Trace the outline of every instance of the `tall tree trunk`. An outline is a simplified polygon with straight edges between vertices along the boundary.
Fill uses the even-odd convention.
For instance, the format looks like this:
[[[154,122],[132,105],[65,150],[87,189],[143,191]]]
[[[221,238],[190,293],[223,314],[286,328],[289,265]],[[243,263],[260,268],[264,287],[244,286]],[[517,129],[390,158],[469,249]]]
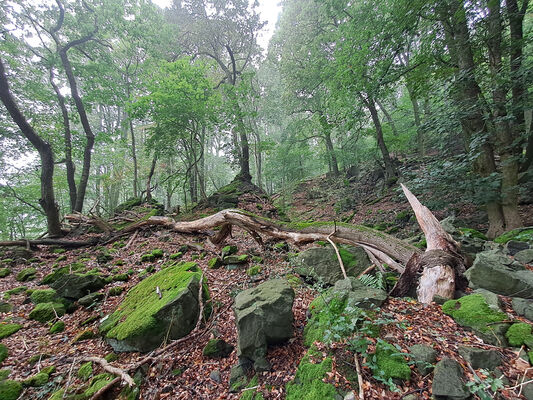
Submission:
[[[157,156],[154,155],[153,159],[152,160],[151,167],[147,178],[146,185],[146,201],[148,202],[152,200],[151,186],[151,182],[154,174],[155,173],[155,169],[157,162]]]
[[[488,42],[489,48],[489,62],[492,79],[494,109],[493,114],[496,133],[499,144],[498,148],[501,157],[502,169],[502,208],[505,226],[505,230],[513,229],[523,225],[518,211],[518,199],[519,195],[518,188],[519,154],[516,150],[517,146],[511,125],[507,118],[506,103],[507,91],[504,85],[502,76],[503,70],[501,46],[502,36],[502,26],[500,0],[490,0],[488,4],[489,10],[489,38]]]
[[[138,197],[138,165],[136,151],[136,141],[134,129],[133,124],[133,120],[128,116],[129,123],[129,127],[131,138],[131,152],[133,164],[133,193],[134,197]],[[131,99],[131,87],[129,71],[129,64],[126,70],[126,90],[128,99]]]
[[[420,108],[418,100],[415,95],[410,85],[406,85],[406,86],[413,110],[413,114],[415,125],[417,132],[417,141],[418,155],[423,158],[426,154],[425,141],[424,133],[422,128]]]
[[[384,140],[382,128],[378,113],[373,98],[369,96],[366,97],[361,94],[360,96],[369,111],[376,130],[376,137],[379,149],[382,154],[383,159],[385,168],[385,172],[387,181],[396,176],[396,171],[393,164],[390,154]]]
[[[19,109],[10,91],[8,82],[2,59],[0,59],[0,99],[5,106],[14,121],[20,129],[22,133],[38,152],[41,160],[41,198],[39,202],[46,215],[47,221],[47,228],[49,236],[54,237],[62,236],[59,214],[59,209],[55,199],[53,183],[54,160],[51,146],[37,134]]]
[[[475,139],[485,136],[482,144],[478,146],[480,154],[474,162],[474,169],[481,177],[486,178],[496,172],[493,146],[491,142],[491,133],[487,128],[485,114],[489,114],[482,107],[483,102],[481,90],[474,76],[475,66],[471,47],[466,15],[462,3],[457,0],[451,0],[439,8],[440,17],[444,27],[445,38],[452,60],[457,66],[455,73],[456,97],[458,109],[464,110],[460,117],[461,124],[465,141],[468,145]],[[487,235],[494,238],[505,230],[505,219],[499,198],[489,200],[485,203],[489,221],[489,229]],[[501,188],[497,188],[497,195],[501,196]]]
[[[50,66],[50,82],[56,94],[61,111],[63,120],[64,132],[65,158],[67,181],[69,189],[70,211],[74,213],[77,196],[77,189],[75,179],[75,169],[72,157],[72,138],[70,126],[70,122],[64,96],[60,93],[59,87],[55,84],[53,68]]]
[[[320,112],[319,120],[322,128],[325,145],[328,158],[329,171],[332,173],[334,177],[338,177],[339,173],[338,162],[336,156],[335,151],[331,137],[331,128],[326,118],[327,117]]]
[[[390,114],[379,100],[376,99],[376,103],[382,112],[390,126],[392,131],[395,136],[398,136],[398,131],[394,122]]]

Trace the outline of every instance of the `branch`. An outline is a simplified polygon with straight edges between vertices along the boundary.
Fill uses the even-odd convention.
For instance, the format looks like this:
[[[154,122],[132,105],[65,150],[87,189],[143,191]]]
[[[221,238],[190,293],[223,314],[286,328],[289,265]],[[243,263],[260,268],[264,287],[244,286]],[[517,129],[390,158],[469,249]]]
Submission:
[[[104,370],[110,373],[119,377],[127,383],[130,387],[135,386],[135,382],[128,373],[121,369],[116,367],[111,366],[105,359],[98,357],[86,357],[82,359],[82,362],[93,362],[101,365]]]
[[[44,215],[45,215],[44,211],[40,208],[28,202],[22,198],[18,196],[15,190],[7,183],[3,186],[11,190],[13,197],[21,202],[26,205],[37,211],[39,214]],[[2,187],[1,184],[0,187]]]

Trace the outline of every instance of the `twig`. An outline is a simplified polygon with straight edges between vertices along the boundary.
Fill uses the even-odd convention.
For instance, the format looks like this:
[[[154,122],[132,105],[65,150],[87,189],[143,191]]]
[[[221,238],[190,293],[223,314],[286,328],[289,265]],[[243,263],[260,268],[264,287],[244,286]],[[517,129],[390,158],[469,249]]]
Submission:
[[[376,267],[376,264],[373,264],[370,266],[362,272],[355,278],[359,279],[362,276],[366,274],[372,270]]]
[[[126,245],[125,245],[123,249],[127,249],[134,241],[136,238],[138,234],[139,230],[136,230],[132,236],[128,241]]]
[[[116,377],[111,381],[96,392],[91,398],[91,400],[95,400],[100,399],[103,395],[105,393],[109,390],[116,384],[120,381],[121,378],[120,377]]]
[[[364,400],[363,381],[363,379],[361,369],[358,358],[358,354],[356,353],[355,352],[354,358],[354,362],[356,367],[356,371],[358,376],[358,381],[359,391],[358,395],[360,400]]]
[[[111,366],[105,359],[98,357],[86,357],[81,360],[84,362],[94,362],[101,365],[103,369],[119,377],[125,381],[130,387],[135,385],[135,383],[129,374],[125,371],[119,368]]]
[[[62,399],[64,399],[67,394],[70,384],[74,367],[76,364],[76,359],[75,357],[72,361],[68,376],[67,381],[63,394]]]
[[[345,280],[346,279],[348,278],[345,269],[344,264],[338,249],[334,242],[331,240],[331,236],[335,234],[336,232],[336,226],[335,229],[331,234],[327,236],[327,240],[333,247],[336,253],[340,266],[342,272]]]

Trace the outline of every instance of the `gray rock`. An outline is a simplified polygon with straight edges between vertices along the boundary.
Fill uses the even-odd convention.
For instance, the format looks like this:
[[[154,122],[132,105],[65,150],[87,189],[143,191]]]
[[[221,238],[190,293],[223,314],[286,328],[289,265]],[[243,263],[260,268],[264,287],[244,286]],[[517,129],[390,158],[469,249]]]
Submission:
[[[432,393],[435,398],[441,400],[461,400],[468,399],[471,395],[469,391],[465,388],[463,370],[458,362],[449,358],[443,358],[436,366],[432,386]]]
[[[441,227],[448,233],[452,235],[456,235],[460,233],[459,232],[457,228],[455,227],[456,219],[454,216],[451,216],[447,217],[441,221],[440,222]]]
[[[529,384],[523,386],[522,391],[522,395],[528,400],[533,400],[533,383],[529,383]]]
[[[78,302],[81,306],[88,307],[104,299],[105,295],[103,293],[99,293],[95,292],[85,296],[79,299]]]
[[[209,358],[223,358],[229,356],[235,347],[222,339],[211,339],[206,345],[203,350],[202,354]]]
[[[465,275],[469,281],[469,286],[474,289],[483,288],[497,294],[508,296],[519,296],[523,298],[533,298],[533,272],[526,270],[518,263],[514,262],[508,257],[496,251],[487,251],[478,254],[472,267],[466,271]]]
[[[2,301],[0,301],[0,313],[4,313],[11,312],[13,308],[13,307],[10,303]]]
[[[514,260],[519,262],[523,264],[532,264],[533,262],[533,249],[528,249],[517,252],[514,257]]]
[[[364,308],[370,308],[373,306],[379,307],[384,303],[388,296],[386,292],[382,290],[366,286],[357,279],[353,277],[349,277],[348,279],[342,279],[336,282],[335,285],[329,293],[331,296],[338,297],[342,300],[348,299],[349,305]]]
[[[236,392],[246,386],[247,382],[247,374],[251,368],[251,363],[247,360],[239,360],[239,364],[232,367],[230,371],[230,377],[229,382],[230,388],[230,392]]]
[[[102,289],[105,285],[104,279],[97,275],[90,274],[86,275],[76,274],[68,274],[62,276],[50,285],[54,289],[55,289],[58,295],[69,300],[77,300],[91,293]]]
[[[282,342],[292,337],[293,333],[292,324],[293,320],[292,307],[294,299],[294,291],[284,279],[278,279],[265,282],[254,288],[246,290],[238,294],[235,299],[234,309],[238,334],[238,355],[240,359],[247,359],[253,361],[256,372],[271,369],[265,358],[268,345]]]
[[[508,254],[513,256],[519,252],[530,248],[529,244],[526,242],[519,241],[513,240],[509,240],[505,245],[505,249]]]
[[[343,400],[355,400],[356,398],[355,393],[352,391],[348,392],[344,397]]]
[[[533,321],[533,300],[520,298],[513,298],[512,301],[512,307],[514,311],[518,314],[522,316],[524,316],[531,321]]]
[[[483,251],[485,246],[486,241],[478,238],[474,238],[461,237],[459,240],[461,247],[461,251],[473,257],[478,253]]]
[[[211,379],[216,382],[219,383],[221,382],[221,375],[220,370],[216,369],[211,372],[209,376],[210,378]]]
[[[458,351],[461,356],[475,369],[484,368],[482,369],[492,370],[500,365],[502,361],[501,356],[499,352],[495,350],[487,350],[476,348],[464,346],[459,346]]]
[[[496,311],[502,311],[501,308],[501,303],[499,298],[498,295],[485,289],[479,289],[473,290],[473,293],[477,294],[481,294],[490,308]]]
[[[337,281],[343,279],[342,273],[337,256],[334,250],[330,245],[326,247],[314,247],[302,252],[297,256],[295,261],[296,271],[301,275],[318,281],[328,285],[333,285]],[[348,276],[357,276],[365,270],[371,263],[365,251],[361,247],[341,246],[339,250]]]
[[[431,347],[427,345],[420,344],[416,344],[409,348],[409,353],[421,375],[426,375],[434,369],[433,364],[436,360],[437,352]]]

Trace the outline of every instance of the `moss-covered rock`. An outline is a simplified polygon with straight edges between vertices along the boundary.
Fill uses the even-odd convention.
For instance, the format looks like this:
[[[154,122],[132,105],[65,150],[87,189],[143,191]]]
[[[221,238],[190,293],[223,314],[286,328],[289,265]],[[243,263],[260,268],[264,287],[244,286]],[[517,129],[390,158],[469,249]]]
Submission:
[[[100,374],[93,377],[88,387],[83,394],[86,398],[90,398],[97,392],[106,385],[114,379],[113,375],[106,373]]]
[[[8,324],[0,323],[0,339],[1,339],[5,338],[15,333],[22,328],[22,325],[16,324]]]
[[[0,381],[6,380],[9,376],[11,372],[11,370],[9,369],[0,369]]]
[[[210,259],[207,264],[209,269],[216,269],[220,268],[223,264],[221,258],[219,257],[214,257]]]
[[[11,270],[9,268],[5,267],[1,268],[0,269],[0,278],[3,278],[8,276],[11,272]]]
[[[23,389],[22,384],[19,382],[11,380],[4,380],[0,382],[0,399],[5,400],[14,400],[18,399]]]
[[[141,256],[141,262],[151,262],[155,260],[155,256],[151,253],[147,253],[142,255]]]
[[[178,252],[176,253],[170,254],[169,258],[172,260],[175,260],[180,258],[184,255],[183,254],[182,252]]]
[[[95,292],[101,289],[105,286],[105,280],[101,277],[95,274],[70,274],[64,275],[50,285],[57,291],[58,295],[66,299],[74,301],[83,297],[90,293]]]
[[[386,380],[391,379],[409,380],[411,376],[411,370],[408,365],[406,360],[399,350],[392,345],[386,342],[380,341],[376,347],[376,363],[378,367],[377,372]]]
[[[59,333],[64,331],[65,327],[65,323],[62,321],[57,321],[50,327],[49,332],[51,334]]]
[[[181,265],[177,264],[164,269],[147,278],[130,290],[115,312],[108,317],[100,326],[100,330],[115,351],[149,351],[160,345],[168,333],[168,339],[177,339],[189,333],[194,327],[198,318],[199,306],[197,298],[200,278],[202,273],[195,263],[186,263]],[[162,295],[161,300],[155,290],[158,286]],[[207,297],[207,286],[204,284],[204,297]]]
[[[40,372],[36,374],[23,381],[23,386],[35,387],[39,387],[44,385],[48,382],[49,378],[49,374],[48,374],[44,372]]]
[[[153,249],[151,254],[156,258],[162,258],[164,255],[164,251],[161,249]]]
[[[92,376],[93,372],[92,362],[89,361],[81,365],[79,369],[78,368],[77,376],[83,380],[86,381]]]
[[[295,379],[287,384],[286,389],[286,400],[332,400],[336,399],[337,393],[335,388],[332,384],[323,382],[329,372],[331,372],[333,363],[331,357],[325,357],[315,349],[311,348],[302,359],[296,372]]]
[[[463,237],[480,239],[486,241],[488,240],[487,236],[477,230],[470,228],[458,228],[459,232]]]
[[[532,326],[526,323],[520,322],[521,323],[516,323],[510,326],[505,335],[508,340],[510,345],[514,347],[519,347],[526,343],[531,343],[533,340],[532,330]]]
[[[527,227],[525,228],[519,228],[506,232],[495,239],[494,238],[494,242],[504,244],[511,240],[529,242],[533,241],[533,227]]]
[[[92,330],[91,329],[87,329],[77,334],[72,341],[72,343],[76,343],[82,341],[92,339],[95,337],[96,337],[96,333]]]
[[[234,346],[231,345],[221,339],[211,339],[203,349],[202,353],[205,357],[212,358],[223,358],[229,356],[233,350]]]
[[[302,281],[298,275],[292,274],[290,274],[286,276],[286,278],[288,282],[291,287],[296,288],[302,285],[303,282]]]
[[[504,324],[493,324],[498,322],[503,321],[507,318],[506,314],[500,311],[496,311],[488,305],[482,294],[472,294],[461,298],[457,300],[450,300],[444,303],[441,310],[446,314],[451,316],[456,322],[463,326],[470,328],[484,340],[497,345],[504,345],[506,341],[504,335],[507,326]]]
[[[115,281],[125,282],[129,280],[129,275],[126,273],[121,273],[123,274],[119,274],[113,275],[112,280]]]
[[[104,358],[106,361],[110,363],[115,361],[118,360],[118,357],[116,353],[112,352],[110,353],[108,353]]]
[[[1,343],[0,344],[0,363],[4,361],[8,356],[8,349],[6,345]]]
[[[4,313],[11,312],[13,308],[13,307],[10,303],[2,301],[0,301],[0,313]]]
[[[37,271],[35,268],[28,268],[21,270],[16,276],[16,280],[20,282],[26,282],[35,279]]]
[[[117,296],[121,295],[124,289],[123,287],[119,286],[115,287],[113,287],[109,289],[108,294],[110,296]]]
[[[45,303],[54,302],[57,298],[57,292],[53,289],[43,289],[41,290],[36,290],[31,293],[30,298],[33,304]]]
[[[44,284],[49,285],[54,282],[58,280],[61,276],[67,275],[70,271],[70,268],[67,266],[56,269],[52,272],[48,274],[41,280],[41,284]]]
[[[254,276],[260,274],[262,270],[262,266],[258,265],[254,265],[246,270],[246,274],[249,276]]]
[[[58,316],[60,317],[65,314],[66,310],[64,305],[61,303],[48,302],[46,303],[40,303],[36,305],[34,309],[30,313],[28,318],[38,321],[42,323],[50,321],[54,319]]]
[[[28,358],[27,361],[28,364],[33,367],[35,364],[39,362],[50,358],[51,356],[50,354],[46,353],[38,353],[40,354],[35,354]]]
[[[246,254],[242,254],[244,255],[233,255],[225,256],[222,261],[224,265],[226,265],[245,264],[248,260],[249,256]]]
[[[221,252],[221,256],[224,257],[235,254],[238,252],[238,247],[234,245],[229,245],[224,247],[223,247]]]
[[[101,301],[105,298],[105,293],[95,292],[87,295],[79,299],[78,302],[81,306],[88,307],[92,306],[97,303]]]

